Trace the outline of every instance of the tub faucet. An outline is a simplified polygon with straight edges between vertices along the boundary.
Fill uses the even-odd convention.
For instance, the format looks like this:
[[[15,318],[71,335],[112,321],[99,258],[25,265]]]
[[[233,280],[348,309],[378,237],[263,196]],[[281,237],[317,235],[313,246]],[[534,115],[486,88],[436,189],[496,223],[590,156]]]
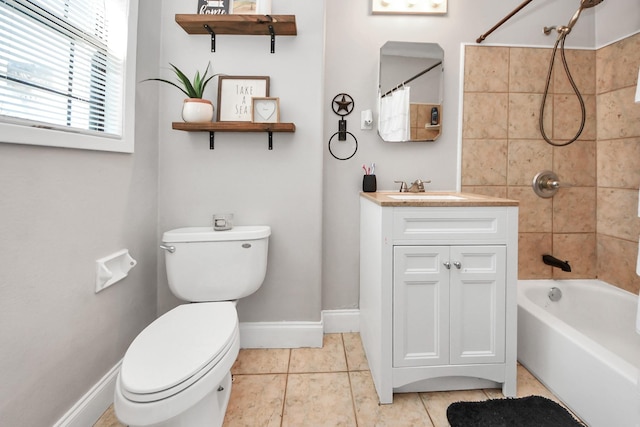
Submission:
[[[544,264],[559,268],[563,271],[567,272],[571,272],[571,266],[570,266],[568,261],[562,261],[549,254],[544,254],[542,257]]]

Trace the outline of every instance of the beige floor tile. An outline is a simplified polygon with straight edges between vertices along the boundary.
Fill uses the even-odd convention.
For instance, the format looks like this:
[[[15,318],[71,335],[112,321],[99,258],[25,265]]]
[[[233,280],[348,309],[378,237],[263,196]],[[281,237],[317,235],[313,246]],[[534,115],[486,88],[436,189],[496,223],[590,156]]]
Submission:
[[[517,397],[523,397],[533,395],[543,396],[560,403],[560,400],[556,397],[522,365],[518,365],[517,370]]]
[[[290,353],[290,349],[241,349],[237,359],[231,370],[232,374],[251,374],[274,373],[287,373],[288,369]]]
[[[433,423],[434,427],[450,427],[446,416],[446,412],[449,405],[455,402],[462,401],[483,401],[487,399],[487,395],[481,390],[465,390],[461,391],[431,392],[419,394],[428,412]]]
[[[292,374],[288,376],[282,427],[289,427],[310,426],[319,427],[356,426],[356,422],[351,393],[348,373],[344,372],[329,373]]]
[[[400,393],[394,395],[393,404],[380,405],[378,397],[369,371],[349,372],[356,411],[356,415],[359,426],[392,427],[415,426],[434,427],[418,394],[414,393]]]
[[[345,371],[347,370],[344,348],[341,334],[325,334],[323,340],[323,348],[308,348],[292,349],[289,370],[290,373],[332,372]]]
[[[343,341],[345,349],[348,371],[365,371],[369,370],[368,364],[359,333],[343,333]]]
[[[280,427],[286,382],[286,374],[264,374],[262,375],[235,375],[231,396],[225,418],[224,427]]]
[[[94,425],[93,427],[126,427],[119,422],[115,414],[113,408],[112,404],[103,414]]]

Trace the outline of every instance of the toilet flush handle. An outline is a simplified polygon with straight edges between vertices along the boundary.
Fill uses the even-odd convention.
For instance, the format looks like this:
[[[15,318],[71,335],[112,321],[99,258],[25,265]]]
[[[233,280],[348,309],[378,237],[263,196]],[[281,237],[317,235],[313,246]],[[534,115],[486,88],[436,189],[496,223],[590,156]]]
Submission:
[[[175,246],[161,245],[160,244],[160,248],[165,250],[169,252],[170,253],[174,253],[176,250]]]

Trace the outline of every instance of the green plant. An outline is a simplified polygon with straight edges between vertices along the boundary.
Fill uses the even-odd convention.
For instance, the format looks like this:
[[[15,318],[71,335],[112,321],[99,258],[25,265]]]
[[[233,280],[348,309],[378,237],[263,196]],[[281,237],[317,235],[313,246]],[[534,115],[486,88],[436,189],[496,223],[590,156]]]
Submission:
[[[160,81],[171,85],[177,88],[190,98],[202,98],[204,90],[211,79],[218,75],[216,74],[207,77],[210,68],[210,64],[209,62],[204,72],[201,77],[199,70],[197,71],[192,81],[178,68],[174,65],[170,63],[173,71],[176,75],[180,84],[178,84],[168,80],[157,78],[147,79],[144,81]]]

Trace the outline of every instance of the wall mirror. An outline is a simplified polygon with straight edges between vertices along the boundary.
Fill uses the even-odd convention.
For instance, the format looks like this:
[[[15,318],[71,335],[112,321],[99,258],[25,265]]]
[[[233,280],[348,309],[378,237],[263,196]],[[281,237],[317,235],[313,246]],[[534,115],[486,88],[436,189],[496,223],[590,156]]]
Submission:
[[[378,121],[378,133],[385,142],[434,141],[441,135],[442,117],[444,51],[437,43],[430,43],[387,41],[380,50]]]

